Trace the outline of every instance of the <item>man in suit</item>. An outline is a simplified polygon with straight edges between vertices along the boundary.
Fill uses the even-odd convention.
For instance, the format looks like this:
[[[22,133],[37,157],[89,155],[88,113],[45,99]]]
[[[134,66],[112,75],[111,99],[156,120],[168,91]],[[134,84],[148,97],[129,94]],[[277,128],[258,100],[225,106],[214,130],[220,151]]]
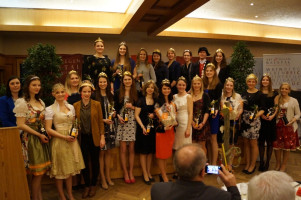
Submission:
[[[183,199],[188,200],[207,199],[231,200],[241,199],[240,194],[236,185],[236,180],[233,174],[226,170],[226,169],[222,164],[222,172],[220,169],[218,175],[227,187],[227,191],[224,191],[215,187],[205,185],[203,181],[205,174],[206,156],[200,145],[196,144],[189,144],[185,145],[176,151],[174,158],[174,166],[179,178],[176,182],[172,182],[158,183],[154,184],[151,190],[151,200],[163,200],[167,199],[172,200],[179,200]]]
[[[211,55],[209,53],[207,48],[205,47],[200,47],[198,50],[199,60],[198,62],[193,64],[192,69],[192,77],[194,77],[196,75],[200,76],[202,79],[205,75],[205,72],[206,66],[209,62],[210,61],[206,60],[206,57]]]

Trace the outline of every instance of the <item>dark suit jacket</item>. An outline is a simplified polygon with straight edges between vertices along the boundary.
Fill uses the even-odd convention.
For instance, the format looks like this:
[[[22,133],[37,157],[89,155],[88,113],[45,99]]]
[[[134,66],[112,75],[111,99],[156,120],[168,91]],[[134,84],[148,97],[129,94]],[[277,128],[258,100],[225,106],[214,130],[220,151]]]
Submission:
[[[14,107],[15,107],[12,97],[2,96],[0,99],[0,118],[3,127],[11,127],[16,126],[16,118],[14,113],[13,112]]]
[[[193,77],[196,75],[200,76],[199,67],[199,62],[195,63],[193,63],[192,68],[192,76],[193,74],[192,78]],[[207,64],[210,63],[208,60],[206,60],[204,68],[204,72],[205,72]]]
[[[227,67],[222,68],[219,73],[218,76],[219,79],[222,85],[224,85],[226,79],[230,76],[229,67],[230,66],[225,66]]]
[[[230,187],[226,189],[229,191],[224,191],[215,187],[210,186],[206,186],[203,182],[177,180],[176,182],[158,183],[154,184],[151,189],[151,199],[154,200],[212,200],[236,200],[241,199],[240,194],[237,187]]]
[[[100,103],[101,102],[95,101],[91,99],[91,127],[94,145],[96,146],[100,146],[100,137],[103,133],[104,135],[104,125],[102,111]],[[80,121],[80,114],[81,102],[83,101],[79,101],[75,103],[74,102],[75,113],[78,120]],[[79,136],[80,138],[80,133]]]

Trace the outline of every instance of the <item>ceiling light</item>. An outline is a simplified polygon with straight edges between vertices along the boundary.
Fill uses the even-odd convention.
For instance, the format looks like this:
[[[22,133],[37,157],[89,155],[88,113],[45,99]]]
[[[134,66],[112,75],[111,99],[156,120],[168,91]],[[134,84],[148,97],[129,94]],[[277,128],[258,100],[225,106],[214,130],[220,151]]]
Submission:
[[[255,3],[250,3],[251,6],[255,5],[253,4]]]
[[[258,18],[257,14],[255,17],[256,18]]]

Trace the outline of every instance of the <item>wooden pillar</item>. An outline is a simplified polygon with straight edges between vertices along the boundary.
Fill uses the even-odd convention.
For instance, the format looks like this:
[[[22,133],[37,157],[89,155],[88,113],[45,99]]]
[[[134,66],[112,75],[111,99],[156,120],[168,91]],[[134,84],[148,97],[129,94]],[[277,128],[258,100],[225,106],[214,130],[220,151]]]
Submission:
[[[14,127],[10,128],[0,128],[0,200],[11,200],[16,199],[29,200],[30,198],[28,186],[24,164],[22,153],[21,144],[19,133],[19,129]]]

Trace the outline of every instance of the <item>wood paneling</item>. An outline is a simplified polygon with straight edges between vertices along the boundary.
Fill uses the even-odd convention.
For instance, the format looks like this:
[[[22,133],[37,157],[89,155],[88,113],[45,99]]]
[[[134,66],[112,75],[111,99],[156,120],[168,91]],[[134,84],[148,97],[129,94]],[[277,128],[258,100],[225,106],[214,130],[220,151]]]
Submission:
[[[16,128],[0,128],[0,188],[0,199],[3,200],[18,200],[16,199],[28,200],[30,199],[25,170],[24,163],[22,155],[21,143],[19,134],[19,130],[15,127]]]

